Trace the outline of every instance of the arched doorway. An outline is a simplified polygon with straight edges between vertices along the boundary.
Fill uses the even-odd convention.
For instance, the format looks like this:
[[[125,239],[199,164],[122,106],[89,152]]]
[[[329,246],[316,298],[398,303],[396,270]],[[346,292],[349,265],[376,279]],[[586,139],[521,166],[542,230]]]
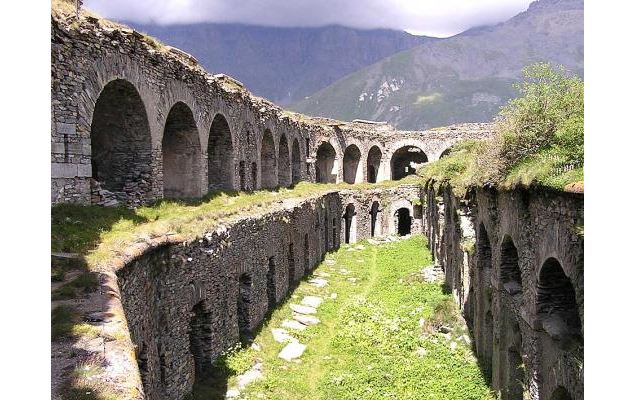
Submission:
[[[361,157],[361,153],[359,149],[356,145],[352,144],[347,147],[344,153],[344,157],[343,161],[344,167],[344,180],[346,183],[353,184],[362,181],[362,175],[359,170],[359,165]]]
[[[261,161],[260,163],[261,187],[268,189],[271,189],[276,187],[278,183],[277,170],[277,161],[275,151],[275,146],[272,134],[267,128],[264,132],[261,145]]]
[[[279,145],[278,158],[278,186],[285,187],[290,186],[291,182],[291,173],[290,162],[289,147],[287,139],[285,135],[283,134],[280,139]]]
[[[410,210],[404,207],[397,210],[394,216],[395,220],[395,225],[397,228],[397,235],[402,236],[409,235],[411,232],[412,218],[410,214]]]
[[[537,288],[536,311],[542,322],[543,328],[560,348],[568,348],[572,345],[582,341],[582,325],[579,314],[574,288],[570,280],[565,274],[559,261],[554,258],[549,258],[544,263],[540,271]]]
[[[301,179],[301,173],[302,165],[300,153],[299,143],[297,139],[294,139],[292,147],[292,184],[298,183]]]
[[[118,200],[132,203],[136,200],[142,202],[152,196],[152,149],[150,129],[145,107],[141,98],[135,87],[129,82],[121,79],[117,79],[107,84],[103,89],[96,102],[91,125],[91,155],[92,177],[100,184],[101,188],[110,191]]]
[[[368,153],[367,162],[367,181],[370,183],[376,183],[378,180],[378,176],[379,174],[382,155],[381,151],[378,146],[372,146]]]
[[[381,235],[381,224],[379,223],[380,219],[378,217],[380,212],[379,207],[379,203],[378,201],[374,201],[371,206],[370,214],[371,216],[371,237],[375,237],[377,235]]]
[[[234,188],[234,155],[231,132],[227,121],[223,115],[219,113],[215,117],[211,125],[207,150],[208,156],[208,184],[209,190],[220,189],[230,190]],[[244,189],[244,180],[241,189]]]
[[[327,142],[324,142],[319,145],[317,152],[316,169],[316,181],[319,183],[336,183],[337,179],[337,175],[336,154],[335,150],[331,144]]]
[[[505,235],[502,242],[501,251],[500,278],[504,288],[509,294],[519,300],[522,296],[522,279],[518,261],[518,253],[513,241],[509,235]]]
[[[345,224],[345,243],[347,244],[356,242],[356,217],[355,206],[351,203],[346,206],[345,213],[343,217]]]
[[[164,196],[170,198],[193,198],[201,195],[201,178],[200,174],[201,154],[200,145],[197,127],[191,110],[184,102],[178,102],[171,108],[166,121],[162,142],[163,168]]]
[[[415,146],[404,146],[397,150],[393,155],[391,159],[391,175],[393,180],[398,180],[410,175],[415,174],[418,167],[428,161],[427,155],[419,148]]]

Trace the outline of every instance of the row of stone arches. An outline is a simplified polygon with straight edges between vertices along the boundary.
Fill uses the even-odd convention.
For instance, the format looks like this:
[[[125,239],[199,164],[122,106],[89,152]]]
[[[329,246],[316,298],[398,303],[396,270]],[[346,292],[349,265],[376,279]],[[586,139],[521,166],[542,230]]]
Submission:
[[[349,144],[344,150],[342,157],[342,178],[343,182],[351,184],[364,182],[373,183],[389,179],[398,180],[415,173],[417,168],[429,161],[427,155],[419,147],[412,145],[405,145],[393,152],[390,158],[389,171],[385,171],[386,167],[382,150],[375,144],[369,149],[365,159],[365,168],[363,168],[363,161],[362,152],[357,144]],[[336,150],[330,142],[323,142],[317,147],[316,158],[316,181],[320,183],[337,183],[339,178],[340,166]]]
[[[540,386],[541,378],[528,371],[527,349],[537,344],[543,354],[553,354],[574,349],[582,344],[582,327],[574,288],[560,261],[554,257],[549,257],[540,264],[535,285],[535,310],[536,320],[531,327],[520,315],[519,309],[525,308],[523,294],[532,283],[524,281],[519,264],[519,252],[511,235],[503,235],[498,249],[499,257],[499,268],[495,269],[493,263],[493,250],[485,224],[479,223],[476,237],[476,273],[470,286],[468,302],[466,306],[467,318],[472,322],[476,349],[484,374],[504,400],[522,400],[525,392],[537,381]],[[544,398],[565,400],[572,398],[568,390],[561,386],[554,388],[537,388]],[[533,365],[531,369],[539,375],[545,372],[542,367]]]
[[[390,233],[400,236],[405,236],[411,234],[413,229],[413,222],[415,218],[409,207],[401,206],[395,209],[392,213],[393,222],[392,225],[386,223],[382,215],[384,211],[380,205],[379,201],[373,200],[369,208],[364,213],[368,212],[368,215],[364,215],[361,224],[367,224],[370,226],[364,227],[358,226],[358,211],[354,203],[348,203],[345,208],[342,216],[343,224],[342,223],[344,242],[347,244],[355,243],[359,239],[368,237],[372,238]]]
[[[115,198],[134,203],[153,197],[152,193],[162,192],[164,197],[177,198],[193,198],[201,196],[210,190],[223,190],[285,187],[302,180],[302,158],[299,141],[294,137],[291,143],[285,134],[281,134],[276,147],[272,131],[265,129],[262,136],[259,159],[235,161],[239,158],[228,120],[220,113],[215,115],[210,128],[206,152],[202,151],[195,117],[190,107],[181,101],[176,102],[170,109],[165,120],[160,150],[153,148],[148,117],[142,98],[131,83],[122,79],[115,79],[104,86],[95,104],[91,126],[91,156],[92,176],[99,191],[108,191]],[[203,181],[203,164],[207,161],[207,182]],[[156,170],[162,171],[162,179],[157,179]],[[246,137],[250,142],[251,132],[247,132]],[[239,182],[234,182],[237,171]]]

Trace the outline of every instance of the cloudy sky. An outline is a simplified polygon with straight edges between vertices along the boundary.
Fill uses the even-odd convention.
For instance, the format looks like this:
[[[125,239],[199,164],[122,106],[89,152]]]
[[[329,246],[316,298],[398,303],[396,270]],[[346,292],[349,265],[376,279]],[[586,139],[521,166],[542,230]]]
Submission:
[[[501,22],[526,9],[532,0],[84,0],[85,6],[103,16],[115,19],[146,23],[168,24],[206,22],[226,22],[285,27],[303,27],[336,24],[360,28],[388,28],[404,30],[414,34],[423,34],[442,37],[453,35],[471,27]]]

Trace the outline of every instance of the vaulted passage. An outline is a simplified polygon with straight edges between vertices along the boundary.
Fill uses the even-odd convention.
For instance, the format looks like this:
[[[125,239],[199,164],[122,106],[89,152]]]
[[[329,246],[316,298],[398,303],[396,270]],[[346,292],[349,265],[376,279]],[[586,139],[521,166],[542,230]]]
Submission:
[[[378,201],[374,201],[371,206],[370,214],[371,216],[371,237],[375,237],[377,235],[381,235],[380,228],[381,230],[381,225],[379,215],[380,212],[379,207],[379,203]]]
[[[373,146],[369,151],[367,159],[367,181],[370,183],[376,183],[378,179],[378,176],[380,168],[382,155],[381,151],[378,146]]]
[[[290,186],[291,182],[291,174],[289,154],[289,148],[287,139],[285,135],[283,134],[280,139],[279,145],[278,162],[278,185],[282,187],[286,187]]]
[[[92,175],[101,185],[102,189],[106,189],[114,193],[118,199],[123,200],[130,197],[142,200],[151,194],[151,183],[152,179],[151,170],[152,159],[151,152],[151,136],[145,107],[139,94],[132,84],[124,80],[118,79],[107,84],[102,91],[95,105],[91,127],[91,155]]]
[[[351,184],[363,181],[360,166],[361,153],[359,149],[356,145],[349,145],[346,149],[344,153],[344,182]]]
[[[504,288],[511,296],[522,295],[522,282],[521,273],[518,262],[518,252],[510,236],[506,235],[503,239],[501,247],[501,255],[500,278]]]
[[[422,150],[415,146],[405,146],[394,152],[391,161],[391,174],[393,180],[399,180],[406,176],[411,175],[416,173],[416,170],[419,166],[428,161],[427,155]]]
[[[210,351],[212,341],[211,316],[210,312],[205,308],[205,304],[201,301],[194,306],[191,312],[189,331],[190,352],[193,358],[195,370],[195,381],[199,381],[210,370],[212,361]]]
[[[565,347],[573,342],[582,341],[581,324],[574,288],[569,278],[565,274],[560,263],[554,258],[550,258],[545,261],[540,271],[537,289],[537,300],[536,309],[539,317],[541,318],[543,327],[551,337],[560,342],[561,346]]]
[[[348,204],[346,207],[344,216],[343,217],[345,224],[345,243],[356,243],[356,234],[357,228],[355,206],[352,204]]]
[[[192,112],[189,107],[182,102],[178,102],[171,109],[167,118],[162,142],[163,166],[164,196],[168,198],[193,198],[201,195],[201,151],[198,133]]]
[[[316,182],[321,183],[336,183],[337,179],[337,168],[335,160],[336,156],[335,150],[331,144],[327,142],[323,142],[318,148],[317,152],[316,169]]]
[[[244,272],[239,279],[239,292],[237,308],[238,318],[239,336],[241,341],[245,341],[249,336],[251,332],[250,325],[251,318],[250,316],[250,312],[252,305],[252,298],[253,284],[251,276]]]
[[[397,228],[397,232],[399,236],[409,235],[411,232],[412,218],[409,209],[404,207],[397,210],[395,214],[395,224]]]
[[[302,162],[301,160],[299,144],[297,139],[294,139],[292,147],[292,184],[298,183],[301,179]]]
[[[210,190],[217,189],[233,189],[234,183],[234,154],[232,142],[232,137],[228,123],[223,114],[217,114],[214,119],[210,129],[210,131],[207,151],[208,155],[208,184]],[[244,176],[241,180],[241,190],[244,186]]]
[[[271,132],[267,129],[264,133],[261,146],[260,168],[261,174],[261,187],[269,189],[274,188],[278,185],[277,168],[277,164],[274,141]]]

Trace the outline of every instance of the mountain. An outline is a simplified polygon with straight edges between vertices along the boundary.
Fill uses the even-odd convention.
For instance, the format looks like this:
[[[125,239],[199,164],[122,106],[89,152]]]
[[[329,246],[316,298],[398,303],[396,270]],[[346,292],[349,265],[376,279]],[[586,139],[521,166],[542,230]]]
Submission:
[[[148,25],[126,22],[129,26],[153,36],[167,44],[181,49],[193,55],[210,72],[227,74],[241,81],[253,93],[283,105],[299,101],[334,82],[340,78],[395,53],[435,39],[411,35],[405,32],[385,29],[361,30],[336,25],[313,28],[289,28],[267,27],[238,24],[222,24],[210,23],[175,25]]]
[[[583,0],[540,0],[532,3],[527,10],[505,22],[492,26],[474,28],[452,37],[428,42],[408,50],[400,52],[343,78],[289,108],[311,115],[350,120],[355,118],[386,121],[401,129],[423,129],[463,122],[482,122],[491,120],[507,100],[517,94],[511,85],[521,79],[523,66],[541,61],[561,64],[577,75],[583,76]]]

